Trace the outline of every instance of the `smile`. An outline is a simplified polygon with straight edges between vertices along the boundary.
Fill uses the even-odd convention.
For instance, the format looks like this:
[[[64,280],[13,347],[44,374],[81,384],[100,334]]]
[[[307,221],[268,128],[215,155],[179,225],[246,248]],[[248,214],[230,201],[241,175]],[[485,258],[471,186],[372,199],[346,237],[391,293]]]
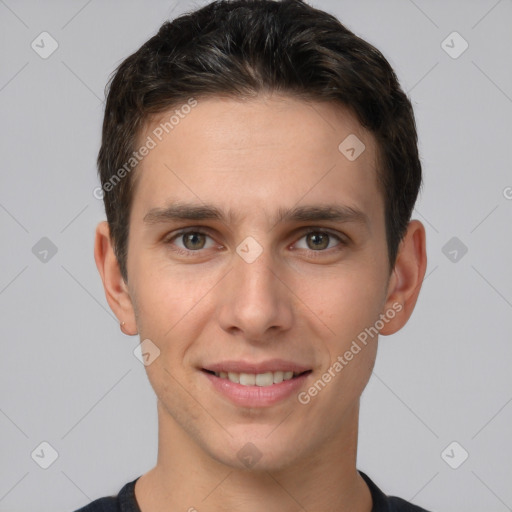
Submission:
[[[269,386],[293,379],[303,374],[311,372],[309,371],[303,372],[283,371],[279,371],[260,373],[250,373],[224,372],[226,371],[215,372],[204,370],[222,379],[226,379],[234,383],[244,386],[254,386],[265,387]]]
[[[208,380],[213,391],[228,400],[235,405],[240,407],[259,408],[269,407],[293,397],[306,386],[306,381],[312,373],[312,370],[300,371],[283,370],[269,371],[259,373],[215,371],[202,368],[201,372]]]

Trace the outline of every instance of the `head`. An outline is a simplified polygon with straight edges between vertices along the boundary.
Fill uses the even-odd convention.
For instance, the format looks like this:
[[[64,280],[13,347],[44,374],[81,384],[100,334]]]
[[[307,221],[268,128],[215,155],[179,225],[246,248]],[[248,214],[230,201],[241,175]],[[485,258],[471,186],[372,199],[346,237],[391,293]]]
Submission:
[[[236,452],[248,440],[258,440],[270,467],[281,466],[299,455],[311,454],[342,425],[352,429],[359,398],[371,374],[376,353],[376,332],[389,335],[403,326],[413,310],[426,266],[423,226],[410,218],[422,182],[413,109],[388,62],[378,50],[352,33],[335,18],[298,0],[220,0],[162,25],[158,33],[119,66],[109,86],[98,164],[108,222],[97,229],[96,257],[110,306],[129,331],[151,341],[160,354],[146,370],[159,399],[160,413],[179,426],[215,460],[237,464]],[[305,368],[301,398],[255,407],[231,402],[209,386],[214,365],[227,359],[255,363],[282,359]],[[217,418],[198,407],[198,397],[208,398]],[[356,145],[357,158],[348,159],[344,142]],[[293,412],[293,419],[268,436],[287,413]],[[182,227],[194,233],[183,237]]]
[[[119,66],[112,78],[106,105],[101,146],[98,157],[98,165],[106,213],[123,277],[128,278],[126,269],[130,211],[136,184],[138,159],[133,157],[143,126],[156,115],[181,108],[191,100],[215,96],[238,98],[250,98],[262,93],[277,92],[294,98],[341,105],[349,110],[374,137],[377,145],[377,174],[384,203],[389,266],[390,272],[394,265],[399,244],[406,230],[422,181],[415,122],[411,103],[401,89],[394,71],[378,49],[355,35],[330,14],[313,8],[300,0],[237,0],[213,2],[197,11],[163,24],[158,33]]]

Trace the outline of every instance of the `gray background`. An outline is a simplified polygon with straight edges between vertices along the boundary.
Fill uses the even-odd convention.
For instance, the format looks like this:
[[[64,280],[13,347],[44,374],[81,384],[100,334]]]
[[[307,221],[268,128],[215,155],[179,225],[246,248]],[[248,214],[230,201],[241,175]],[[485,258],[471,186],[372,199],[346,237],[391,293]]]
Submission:
[[[142,365],[132,354],[139,339],[123,336],[106,303],[93,259],[93,229],[104,216],[102,203],[93,196],[105,84],[114,67],[152,35],[164,20],[206,2],[78,1],[49,2],[0,0],[0,114],[2,120],[0,210],[2,245],[0,256],[1,357],[0,362],[0,511],[71,511],[98,497],[117,493],[123,484],[149,470],[156,462],[157,444],[156,401]],[[415,311],[408,325],[393,337],[381,337],[375,373],[363,395],[358,465],[384,490],[437,511],[512,511],[511,429],[512,415],[511,341],[512,314],[512,175],[510,162],[512,98],[512,0],[434,1],[421,0],[354,1],[314,0],[313,5],[333,12],[351,29],[380,48],[395,69],[405,90],[410,94],[416,113],[426,182],[414,215],[426,225],[429,262],[425,282]],[[42,59],[30,46],[43,30],[49,32],[60,46],[48,59]],[[445,38],[456,30],[470,46],[457,59],[447,54],[462,50],[462,39]],[[52,457],[44,441],[50,444],[59,456],[47,470],[39,466]],[[44,236],[51,240],[58,252],[45,254]],[[464,450],[470,455],[456,470],[463,458]]]

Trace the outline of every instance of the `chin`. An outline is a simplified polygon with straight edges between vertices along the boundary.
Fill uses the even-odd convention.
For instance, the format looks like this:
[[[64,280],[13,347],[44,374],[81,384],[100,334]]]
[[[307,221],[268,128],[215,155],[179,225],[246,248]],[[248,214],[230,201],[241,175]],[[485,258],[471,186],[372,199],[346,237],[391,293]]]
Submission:
[[[222,447],[210,447],[209,451],[212,457],[219,462],[233,469],[250,471],[255,473],[268,471],[272,472],[284,470],[291,466],[296,462],[299,455],[297,444],[304,448],[304,440],[300,439],[295,443],[288,437],[275,433],[269,434],[269,429],[264,431],[252,432],[241,435],[230,437],[228,442]]]

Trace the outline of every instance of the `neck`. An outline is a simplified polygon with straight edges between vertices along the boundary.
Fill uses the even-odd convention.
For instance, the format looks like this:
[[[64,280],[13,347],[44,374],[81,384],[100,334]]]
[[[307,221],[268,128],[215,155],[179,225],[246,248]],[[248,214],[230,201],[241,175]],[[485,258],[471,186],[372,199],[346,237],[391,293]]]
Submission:
[[[311,512],[370,512],[372,507],[371,493],[356,469],[358,414],[359,403],[349,415],[337,439],[327,440],[309,452],[301,452],[302,456],[285,465],[269,467],[259,464],[251,469],[242,469],[225,464],[213,458],[188,435],[163,409],[159,401],[159,447],[157,465],[138,479],[135,489],[136,497],[142,512],[167,512],[176,510],[194,512],[220,512],[236,510],[243,512],[295,512],[302,509]]]

